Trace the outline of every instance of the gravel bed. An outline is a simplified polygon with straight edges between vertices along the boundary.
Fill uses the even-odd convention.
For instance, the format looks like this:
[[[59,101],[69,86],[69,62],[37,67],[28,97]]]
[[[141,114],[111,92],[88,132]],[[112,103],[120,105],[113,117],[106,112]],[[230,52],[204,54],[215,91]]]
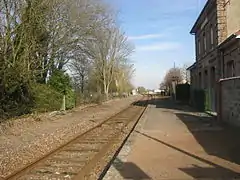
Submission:
[[[132,145],[135,141],[136,136],[139,135],[134,131],[141,131],[142,127],[146,120],[145,116],[146,116],[148,109],[149,108],[147,108],[138,123],[134,130],[124,145],[116,158],[108,170],[106,174],[103,178],[103,180],[124,180],[124,178],[121,174],[121,170],[123,167],[126,162],[127,164],[127,158],[131,150]],[[148,106],[150,106],[149,104]]]
[[[115,144],[108,151],[106,155],[100,160],[95,168],[91,171],[90,175],[85,178],[86,179],[99,179],[99,177],[102,173],[102,171],[108,164],[112,159],[114,154],[115,154],[118,149],[122,144],[122,143],[127,137],[129,133],[132,129],[135,123],[133,120],[127,127],[125,127]],[[121,168],[127,160],[126,158],[131,149],[130,147],[132,144],[134,140],[136,135],[133,130],[133,132],[129,137],[120,151],[118,155],[103,178],[103,180],[123,180],[123,179],[118,170],[121,170],[118,168]],[[144,113],[139,122],[135,128],[135,130],[141,128],[143,119],[144,119],[145,114]]]
[[[14,120],[9,123],[0,124],[0,177],[4,177],[8,175],[17,169],[21,168],[42,156],[48,152],[75,137],[76,135],[85,131],[101,122],[107,118],[127,107],[131,103],[139,99],[141,96],[132,96],[125,99],[118,99],[112,100],[101,105],[84,108],[77,108],[73,110],[68,112],[64,115],[59,115],[53,116],[48,114],[44,114],[36,116],[31,116],[24,118]]]

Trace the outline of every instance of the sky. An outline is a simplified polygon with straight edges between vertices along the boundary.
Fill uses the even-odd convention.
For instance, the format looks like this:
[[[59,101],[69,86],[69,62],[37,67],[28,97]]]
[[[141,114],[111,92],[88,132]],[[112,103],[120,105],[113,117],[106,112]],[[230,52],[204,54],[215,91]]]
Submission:
[[[131,59],[135,66],[136,71],[132,79],[132,82],[135,87],[142,86],[148,89],[157,89],[162,81],[167,70],[174,66],[174,62],[177,67],[181,67],[185,64],[190,65],[194,62],[195,58],[194,36],[189,33],[206,2],[206,0],[108,0],[119,13],[118,16],[121,27],[135,47],[134,53],[132,54]]]

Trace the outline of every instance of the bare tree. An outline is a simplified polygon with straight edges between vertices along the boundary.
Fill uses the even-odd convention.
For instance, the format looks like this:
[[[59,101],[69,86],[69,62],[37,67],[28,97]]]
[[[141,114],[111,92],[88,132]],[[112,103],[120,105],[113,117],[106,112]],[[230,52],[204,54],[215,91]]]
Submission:
[[[166,84],[163,82],[161,82],[159,86],[160,90],[165,90],[166,88]]]
[[[116,91],[120,93],[125,93],[129,92],[133,89],[133,85],[131,83],[131,79],[133,74],[135,70],[133,66],[133,64],[124,64],[117,68],[114,78],[115,81],[114,84],[116,88]]]
[[[52,13],[48,17],[48,22],[47,29],[48,27],[50,41],[48,43],[48,54],[47,58],[44,62],[43,66],[45,70],[44,78],[46,78],[47,73],[51,74],[54,69],[62,70],[67,63],[72,59],[76,59],[79,55],[79,51],[83,54],[89,54],[88,50],[85,46],[85,42],[92,38],[92,31],[100,24],[99,20],[103,15],[101,14],[107,13],[105,10],[105,4],[96,0],[66,0],[62,1],[56,0],[52,4]]]
[[[128,70],[128,58],[133,49],[129,44],[126,37],[117,24],[116,14],[111,9],[103,0],[0,0],[0,100],[0,104],[4,104],[12,100],[14,101],[10,106],[17,104],[21,104],[27,97],[31,98],[31,89],[30,85],[35,83],[40,84],[44,84],[53,77],[54,73],[59,71],[63,72],[69,66],[76,82],[83,92],[86,88],[91,88],[92,91],[103,91],[107,98],[111,83],[119,81],[123,90],[130,82],[130,76]]]
[[[183,80],[187,83],[190,83],[190,71],[186,69],[191,65],[189,63],[185,63],[181,69],[182,76]]]
[[[164,78],[165,85],[166,84],[171,84],[172,81],[181,82],[183,80],[182,73],[180,68],[172,68],[170,69],[169,69]]]
[[[86,86],[89,76],[90,72],[91,64],[90,60],[83,54],[84,55],[79,55],[76,59],[72,60],[69,66],[72,72],[73,78],[74,76],[74,81],[77,87],[80,87],[81,93],[84,93],[85,88],[86,90]]]
[[[127,38],[119,29],[111,24],[110,23],[108,29],[103,29],[97,32],[96,32],[94,40],[92,40],[89,44],[89,48],[92,55],[92,57],[96,75],[98,79],[101,83],[103,88],[103,91],[107,99],[108,99],[109,88],[114,79],[114,76],[119,66],[127,62],[129,56],[132,52],[133,50],[129,43],[128,44]]]

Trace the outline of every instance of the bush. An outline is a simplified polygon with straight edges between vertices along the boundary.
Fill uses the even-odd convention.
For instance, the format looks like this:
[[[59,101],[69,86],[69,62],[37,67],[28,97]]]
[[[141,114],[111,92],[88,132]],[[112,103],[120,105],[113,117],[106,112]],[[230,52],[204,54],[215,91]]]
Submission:
[[[41,112],[45,112],[59,110],[61,109],[63,100],[63,94],[62,94],[58,92],[53,88],[51,86],[42,84],[35,84],[32,88],[33,95],[34,101],[34,106],[33,111]],[[69,88],[66,92],[66,109],[71,109],[75,107],[75,92],[70,89]]]
[[[66,109],[70,109],[75,107],[75,94],[72,90],[71,85],[71,80],[69,76],[62,71],[55,71],[51,77],[47,85],[46,84],[30,83],[30,81],[25,81],[16,75],[9,76],[9,82],[4,84],[4,88],[0,86],[0,119],[7,119],[13,117],[19,116],[30,113],[34,111],[41,112],[60,110],[62,105],[63,98],[63,94],[67,95],[66,96]]]
[[[66,92],[66,109],[71,109],[75,107],[76,103],[76,99],[75,92],[71,89],[69,88]]]
[[[44,112],[51,111],[60,110],[62,103],[62,101],[63,95],[55,90],[51,86],[42,84],[35,84],[33,85],[32,86],[32,90],[34,101],[34,106],[33,111]]]
[[[210,110],[210,97],[211,99],[210,95],[209,90],[205,90],[205,108],[206,112],[208,110]]]
[[[71,80],[68,74],[66,74],[62,71],[58,70],[55,70],[49,79],[48,84],[52,87],[58,92],[64,94],[66,94],[66,90],[67,92],[68,90],[71,86]]]
[[[62,102],[63,96],[65,93],[66,101],[66,109],[70,109],[74,108],[76,103],[76,99],[75,94],[71,87],[71,80],[68,74],[65,74],[63,71],[59,70],[55,70],[51,76],[48,82],[49,85],[56,91],[61,94],[61,104]]]
[[[194,106],[200,111],[205,111],[206,101],[206,97],[205,90],[201,89],[195,89],[193,92],[193,96]]]
[[[95,94],[92,94],[90,101],[91,103],[95,103],[100,104],[104,101],[106,100],[106,98],[104,94],[97,93],[93,93]]]
[[[188,103],[190,99],[190,85],[188,84],[180,84],[176,86],[176,99],[183,102],[187,102]]]
[[[16,82],[12,82],[11,80],[12,83],[5,84],[5,85],[6,86],[1,89],[0,90],[1,91],[0,98],[0,119],[5,119],[13,117],[22,115],[30,112],[33,105],[33,100],[31,92],[29,90],[29,84],[26,82],[22,81]]]

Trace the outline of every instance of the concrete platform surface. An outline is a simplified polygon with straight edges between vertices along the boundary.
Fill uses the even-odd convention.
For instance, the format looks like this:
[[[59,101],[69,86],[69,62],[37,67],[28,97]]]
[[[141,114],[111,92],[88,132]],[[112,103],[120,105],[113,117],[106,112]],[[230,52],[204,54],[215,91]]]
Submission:
[[[221,127],[213,117],[196,112],[186,106],[178,105],[167,99],[158,99],[150,102],[147,110],[139,124],[118,156],[104,178],[105,180],[112,179],[131,179],[135,180],[152,179],[160,180],[161,179],[240,179],[240,130],[228,127]]]

